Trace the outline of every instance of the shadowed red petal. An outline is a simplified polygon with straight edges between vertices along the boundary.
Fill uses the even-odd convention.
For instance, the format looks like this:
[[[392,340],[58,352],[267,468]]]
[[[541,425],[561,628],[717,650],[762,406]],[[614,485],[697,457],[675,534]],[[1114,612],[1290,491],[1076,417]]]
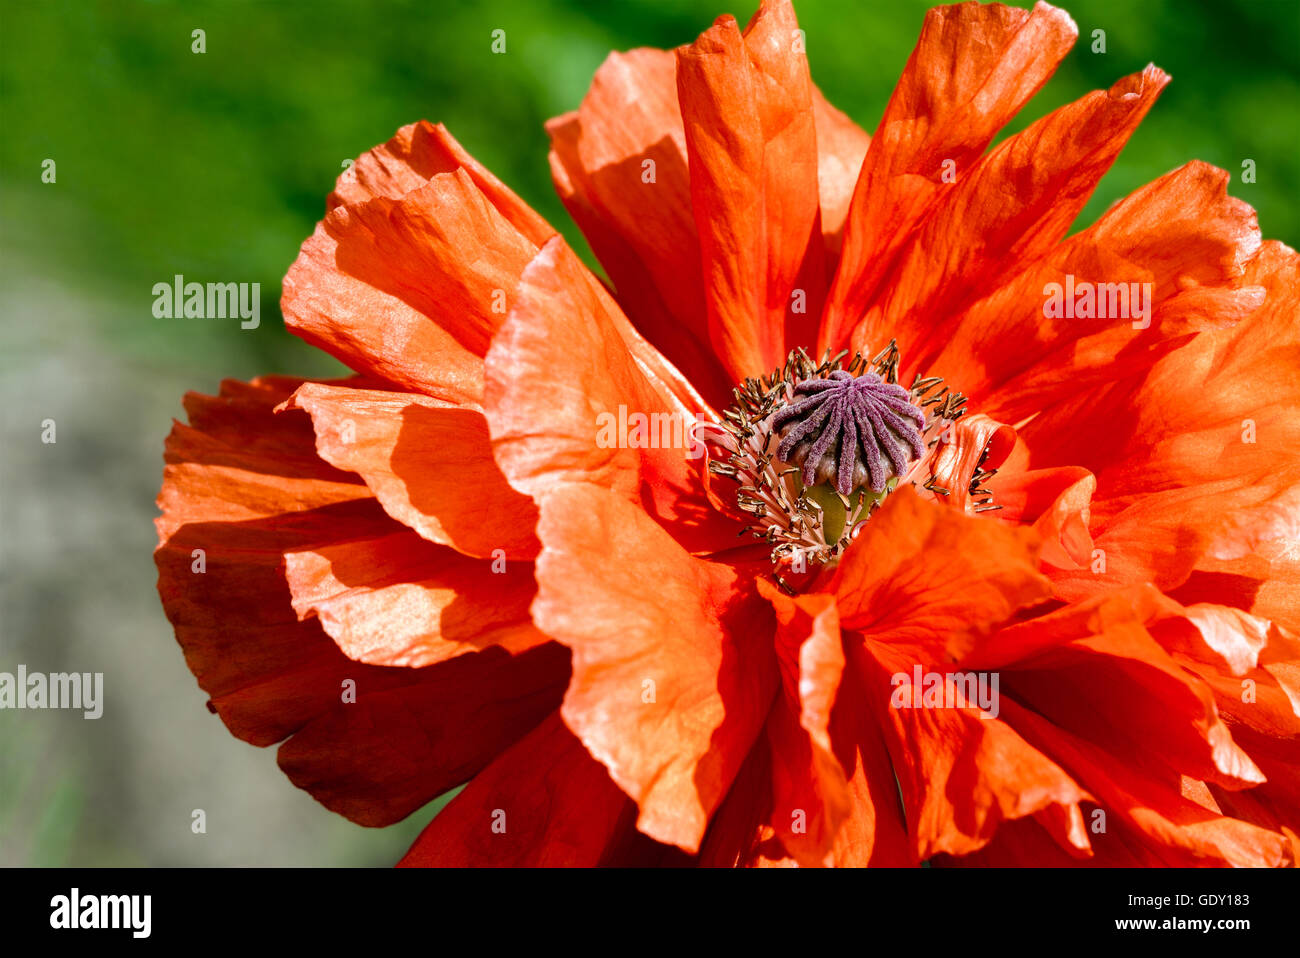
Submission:
[[[160,543],[155,555],[162,601],[190,667],[233,734],[259,745],[271,744],[305,724],[337,696],[342,669],[351,666],[315,623],[300,623],[293,612],[282,573],[284,548],[382,527],[388,521],[361,482],[321,461],[315,454],[309,420],[301,412],[275,416],[271,410],[297,387],[301,380],[265,379],[247,383],[224,381],[219,398],[188,394],[185,401],[195,428],[177,423],[167,441],[163,485],[157,501],[163,515],[156,520]]]
[[[423,831],[398,865],[407,867],[591,867],[603,864],[621,864],[619,852],[629,843],[637,807],[610,780],[605,768],[588,753],[554,713],[477,776]]]
[[[1078,804],[1091,796],[1047,755],[1035,749],[1001,718],[990,718],[973,703],[961,703],[955,708],[895,708],[891,700],[896,688],[890,677],[900,674],[911,676],[917,660],[888,643],[869,640],[851,650],[853,667],[861,670],[863,683],[885,732],[905,803],[909,833],[918,858],[925,859],[936,853],[964,854],[986,845],[1002,822],[1033,815],[1052,830],[1058,843],[1085,850],[1089,843]],[[922,663],[924,671],[937,670],[940,663]]]
[[[851,812],[846,777],[833,752],[830,734],[831,716],[845,663],[834,596],[814,593],[795,597],[787,596],[762,579],[758,589],[774,606],[778,623],[775,645],[782,685],[767,726],[773,756],[773,824],[786,851],[802,865],[830,864],[833,843],[841,823]]]
[[[1011,626],[984,641],[962,664],[968,669],[1001,671],[1003,687],[1038,714],[1113,755],[1128,755],[1150,767],[1164,767],[1166,775],[1184,774],[1237,789],[1264,780],[1251,758],[1237,745],[1219,715],[1209,688],[1171,658],[1144,628],[1141,612],[1145,599],[1132,595],[1107,595]],[[1122,713],[1115,709],[1116,702],[1124,702]]]
[[[771,824],[774,763],[768,734],[763,734],[755,743],[735,777],[731,786],[713,818],[703,841],[698,858],[700,867],[795,867],[797,863],[787,855]]]
[[[1222,865],[1276,867],[1290,862],[1287,840],[1281,835],[1227,816],[1183,795],[1183,776],[1155,773],[1148,766],[1116,761],[1110,752],[1055,726],[1012,700],[1002,702],[1006,718],[1031,742],[1061,762],[1092,793],[1108,815],[1121,817],[1165,866]],[[1110,843],[1126,842],[1126,831],[1110,828],[1091,834],[1091,842],[1101,855],[1115,855]]]
[[[396,822],[443,793],[471,779],[559,704],[568,676],[568,652],[552,643],[515,656],[497,648],[422,669],[382,669],[351,663],[341,673],[355,682],[355,702],[342,702],[340,681],[333,684],[331,705],[280,746],[277,763],[295,785],[306,790],[327,807],[364,826],[382,826]]]
[[[1231,559],[1202,558],[1184,584],[1169,594],[1183,604],[1208,603],[1232,606],[1272,622],[1294,634],[1300,634],[1300,551],[1295,544],[1300,536],[1261,544],[1256,552]]]
[[[800,864],[850,866],[916,864],[909,846],[894,776],[875,717],[870,710],[857,673],[846,673],[834,596],[818,592],[790,598],[760,579],[759,590],[774,605],[778,621],[776,647],[782,687],[767,722],[767,747],[770,752],[770,798],[753,830],[756,842],[768,837]],[[743,787],[740,776],[732,791]]]
[[[558,704],[567,675],[567,652],[552,645],[516,659],[502,653],[462,657],[453,667],[391,670],[348,660],[315,620],[300,621],[293,609],[284,569],[285,552],[328,548],[332,543],[401,531],[356,478],[318,459],[309,418],[300,411],[272,412],[301,385],[301,379],[269,378],[248,383],[223,382],[221,397],[186,396],[192,426],[176,425],[167,443],[158,546],[159,594],[192,671],[232,734],[263,747],[297,733],[282,749],[282,763],[294,781],[343,814],[371,826],[390,823],[461,782]]]
[[[885,742],[883,727],[878,719],[860,669],[848,667],[842,674],[830,729],[836,757],[847,774],[850,810],[835,836],[832,860],[836,867],[915,866],[918,862],[908,832],[899,786]]]
[[[1247,790],[1230,792],[1217,785],[1211,785],[1212,795],[1225,812],[1287,836],[1294,857],[1300,850],[1294,825],[1300,818],[1300,770],[1294,757],[1300,752],[1300,640],[1271,624],[1267,631],[1265,647],[1258,650],[1257,664],[1231,675],[1212,656],[1175,653],[1175,659],[1205,680],[1214,691],[1215,703],[1233,730],[1234,739],[1254,757],[1268,781]]]

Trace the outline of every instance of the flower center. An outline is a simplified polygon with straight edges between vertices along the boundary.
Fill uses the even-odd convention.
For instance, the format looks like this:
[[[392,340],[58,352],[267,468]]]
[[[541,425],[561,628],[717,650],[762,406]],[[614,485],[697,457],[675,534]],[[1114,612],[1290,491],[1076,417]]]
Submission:
[[[868,371],[856,377],[842,369],[836,369],[823,379],[807,379],[793,386],[793,401],[773,414],[770,425],[781,432],[776,454],[781,461],[800,466],[803,485],[812,486],[821,481],[830,482],[839,494],[847,497],[866,483],[874,493],[884,492],[888,479],[904,475],[911,463],[926,453],[920,430],[925,424],[925,413],[911,402],[910,394],[896,383],[886,383],[878,374]]]
[[[965,413],[966,398],[944,386],[941,377],[918,377],[909,390],[897,383],[899,353],[894,342],[869,362],[859,353],[844,367],[847,350],[833,356],[828,351],[817,364],[802,349],[790,353],[784,366],[771,374],[747,379],[733,391],[737,402],[724,413],[724,423],[711,442],[709,472],[736,481],[736,507],[754,518],[746,530],[772,544],[775,580],[792,592],[782,575],[800,574],[835,560],[896,485],[921,478],[945,429]],[[923,488],[940,495],[947,493],[928,480]]]

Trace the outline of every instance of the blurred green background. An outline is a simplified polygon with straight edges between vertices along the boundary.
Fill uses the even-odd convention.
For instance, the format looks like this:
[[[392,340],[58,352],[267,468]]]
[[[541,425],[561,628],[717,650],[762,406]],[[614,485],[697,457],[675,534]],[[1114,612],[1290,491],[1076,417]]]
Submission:
[[[280,280],[318,218],[341,164],[420,117],[444,122],[465,146],[585,251],[550,187],[543,120],[577,106],[594,71],[609,50],[687,43],[725,11],[745,22],[758,3],[709,0],[489,0],[485,2],[5,2],[0,27],[0,394],[4,429],[0,531],[0,669],[104,671],[107,705],[98,722],[61,712],[0,712],[0,865],[391,864],[431,815],[428,808],[389,830],[365,830],[327,812],[280,775],[271,752],[237,742],[207,710],[159,608],[151,552],[162,443],[185,390],[215,392],[219,379],[268,373],[332,374],[338,366],[282,330],[278,309]],[[1075,226],[1090,222],[1116,198],[1194,157],[1232,172],[1231,192],[1255,206],[1265,236],[1300,245],[1300,68],[1300,0],[1082,2],[1067,3],[1082,38],[1049,86],[1007,132],[1153,61],[1174,78]],[[916,0],[806,0],[797,6],[815,79],[831,100],[871,132],[914,43],[927,4]],[[244,331],[236,323],[154,319],[151,287],[177,273],[196,279],[261,283],[262,327]],[[40,443],[40,422],[56,419],[58,444]],[[207,812],[207,835],[189,832],[194,807]],[[491,53],[491,31],[506,30],[507,53]],[[1245,158],[1257,163],[1257,183],[1239,182]],[[206,32],[206,54],[190,52],[194,29]],[[45,159],[57,161],[56,183],[40,182]],[[1096,29],[1106,33],[1106,53],[1091,52]]]

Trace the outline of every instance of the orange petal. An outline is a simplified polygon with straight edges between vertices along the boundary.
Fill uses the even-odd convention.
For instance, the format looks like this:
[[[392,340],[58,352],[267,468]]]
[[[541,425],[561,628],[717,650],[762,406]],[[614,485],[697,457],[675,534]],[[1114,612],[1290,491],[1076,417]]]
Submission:
[[[519,275],[538,249],[485,196],[465,169],[440,174],[396,200],[381,196],[354,206],[337,206],[318,227],[285,278],[282,305],[289,329],[359,371],[401,387],[452,401],[481,402],[482,362],[490,337],[505,316]]]
[[[864,161],[844,230],[843,253],[836,275],[818,348],[847,346],[852,327],[866,313],[896,255],[910,242],[914,230],[949,188],[943,177],[945,160],[960,179],[975,165],[994,136],[1045,83],[1077,38],[1077,29],[1067,13],[1039,2],[1031,12],[997,4],[957,4],[933,8],[927,13],[921,35],[887,107]]]
[[[1254,553],[1231,559],[1202,558],[1184,584],[1169,594],[1182,604],[1209,603],[1232,606],[1274,623],[1294,634],[1300,633],[1300,553],[1294,544],[1300,537],[1262,544]]]
[[[1300,362],[1300,334],[1293,320],[1300,307],[1300,257],[1280,244],[1265,243],[1249,264],[1243,281],[1267,289],[1267,301],[1249,320],[1231,328],[1209,330],[1159,361],[1146,376],[1126,378],[1048,409],[1021,430],[1036,465],[1079,464],[1093,471],[1099,484],[1092,504],[1093,534],[1108,563],[1105,575],[1078,575],[1057,584],[1064,596],[1085,596],[1099,588],[1152,580],[1165,590],[1178,587],[1205,556],[1229,558],[1260,549],[1300,529],[1300,456],[1300,422],[1293,413],[1300,400],[1300,383],[1291,372]]]
[[[818,177],[822,230],[828,257],[828,265],[832,267],[837,262],[843,239],[843,231],[853,193],[870,141],[870,136],[845,114],[832,105],[814,84],[812,102],[818,152]]]
[[[263,747],[295,734],[281,750],[281,762],[293,780],[331,807],[366,825],[387,825],[464,780],[558,704],[568,672],[567,653],[554,645],[516,658],[504,654],[464,656],[457,663],[421,670],[382,668],[348,660],[315,620],[298,620],[284,573],[284,554],[400,530],[354,476],[339,471],[316,457],[310,420],[303,411],[272,412],[302,384],[297,379],[269,378],[248,383],[223,382],[221,397],[186,396],[192,426],[176,425],[167,443],[157,552],[160,596],[189,665],[223,722],[240,738]],[[344,702],[347,683],[355,690],[355,701]]]
[[[788,0],[765,0],[742,35],[734,19],[724,15],[692,45],[678,50],[677,82],[689,159],[692,204],[700,241],[711,344],[735,381],[776,368],[784,362],[788,349],[812,342],[825,293],[824,245],[821,239],[818,165],[812,87],[794,12]]]
[[[976,470],[996,470],[1015,446],[1016,434],[1014,428],[982,414],[964,415],[946,429],[939,440],[929,469],[932,483],[948,493],[936,495],[936,500],[950,507],[972,514],[976,511],[978,499],[971,491]],[[975,483],[977,489],[983,483]]]
[[[692,551],[709,552],[733,546],[738,525],[709,508],[700,476],[704,458],[688,458],[704,448],[692,443],[695,409],[687,405],[631,351],[625,336],[636,336],[612,302],[601,295],[589,273],[563,243],[556,239],[543,248],[525,272],[510,316],[495,338],[486,363],[488,383],[486,410],[496,460],[514,488],[538,498],[560,482],[587,482],[607,488],[643,506]],[[647,427],[636,441],[656,448],[632,448],[638,415]]]
[[[1253,311],[1264,291],[1262,287],[1244,284],[1244,265],[1260,244],[1260,233],[1250,206],[1227,195],[1228,173],[1195,161],[1156,180],[1117,203],[1091,227],[1069,238],[1010,282],[973,305],[959,317],[934,360],[935,366],[963,366],[973,371],[960,385],[982,411],[1013,422],[1059,399],[1078,394],[1083,387],[1115,380],[1128,372],[1145,371],[1172,345],[1181,344],[1200,317],[1183,309],[1191,299],[1209,300],[1214,323],[1231,322],[1239,298]],[[1092,319],[1077,315],[1045,316],[1048,284],[1061,286],[1062,304],[1069,275],[1078,283],[1111,284],[1150,284],[1150,315],[1142,321],[1114,317],[1107,291],[1104,314]]]
[[[969,516],[922,500],[908,485],[893,492],[848,549],[828,589],[836,594],[842,628],[880,637],[896,645],[945,651],[951,659],[963,654],[978,635],[1009,618],[1017,610],[1050,597],[1051,585],[1037,570],[1036,537],[1030,531]]]
[[[497,645],[515,653],[549,641],[532,626],[528,610],[536,590],[531,562],[471,560],[452,550],[428,542],[407,529],[377,537],[345,541],[285,554],[286,575],[293,597],[293,607],[302,619],[314,614],[348,658],[374,665],[420,667]]]
[[[1259,656],[1259,665],[1240,676],[1229,676],[1213,665],[1176,656],[1185,666],[1195,671],[1214,689],[1216,705],[1233,725],[1234,737],[1258,763],[1268,781],[1250,789],[1230,792],[1218,786],[1211,786],[1215,797],[1226,812],[1287,836],[1294,852],[1297,848],[1296,822],[1300,820],[1300,768],[1295,759],[1300,750],[1300,641],[1275,628],[1269,631],[1268,643]]]
[[[1169,652],[1183,654],[1239,677],[1257,666],[1260,652],[1269,644],[1269,634],[1276,630],[1269,621],[1234,607],[1210,603],[1194,603],[1185,607],[1170,599],[1164,599],[1161,618],[1148,626],[1153,636]]]
[[[539,535],[544,545],[535,569],[540,590],[532,611],[538,628],[573,649],[573,677],[562,711],[566,723],[640,807],[639,829],[653,838],[695,852],[707,824],[764,724],[778,679],[769,643],[773,628],[770,607],[756,595],[751,572],[692,558],[637,506],[612,493],[591,485],[562,485],[543,499]]]
[[[877,715],[884,728],[906,808],[908,828],[918,858],[925,859],[939,853],[963,855],[986,845],[1002,822],[1034,815],[1058,832],[1058,841],[1083,849],[1089,844],[1078,805],[1090,796],[1053,761],[1028,743],[1001,717],[990,718],[971,702],[954,708],[897,708],[892,700],[897,689],[891,676],[912,675],[916,660],[890,643],[868,640],[853,649],[852,667],[859,669]],[[924,670],[931,671],[930,663],[922,663]]]
[[[465,554],[482,558],[533,558],[539,547],[534,533],[537,511],[532,501],[509,486],[493,458],[487,423],[481,412],[415,394],[348,388],[310,383],[298,390],[286,405],[305,410],[311,415],[320,456],[339,468],[360,474],[388,513],[430,541],[448,545]]]
[[[340,205],[356,205],[377,197],[396,200],[421,187],[437,175],[464,169],[477,188],[514,227],[535,246],[542,246],[556,231],[468,153],[443,125],[421,121],[403,127],[387,142],[364,153],[339,176],[335,189],[326,201],[329,211]]]
[[[868,344],[897,338],[909,377],[913,370],[963,383],[973,372],[965,355],[954,355],[948,366],[935,362],[966,307],[1022,270],[1024,264],[1046,255],[1063,237],[1099,181],[1170,78],[1153,65],[1146,70],[1120,80],[1109,91],[1096,91],[1058,110],[1006,140],[967,172],[959,173],[889,273],[882,292],[852,334],[852,347],[867,350]]]
[[[620,305],[645,337],[686,373],[714,406],[729,406],[732,382],[709,348],[699,245],[692,213],[685,137],[678,101],[675,54],[667,51],[644,48],[610,55],[600,67],[578,111],[554,119],[546,125],[551,138],[550,165],[558,193],[617,288]]]
[[[1091,564],[1093,541],[1089,530],[1091,497],[1096,487],[1096,480],[1087,470],[1077,467],[1060,468],[1003,473],[985,481],[985,485],[994,493],[994,502],[1004,508],[996,514],[1001,519],[1031,524],[1043,543],[1041,562],[1056,569],[1074,569]]]
[[[236,736],[259,745],[271,744],[301,727],[337,697],[339,672],[350,665],[316,623],[298,622],[282,572],[284,549],[384,527],[388,521],[363,484],[316,457],[310,423],[304,413],[275,416],[272,411],[301,381],[276,378],[243,383],[224,381],[219,398],[188,394],[185,401],[194,427],[176,424],[166,442],[164,480],[157,502],[163,513],[156,521],[160,543],[155,553],[161,599],[190,667],[218,713]]]
[[[773,753],[773,824],[786,851],[802,864],[828,864],[838,828],[850,811],[846,777],[833,752],[830,735],[831,715],[845,662],[833,596],[814,593],[791,598],[764,580],[759,581],[759,591],[772,603],[777,615],[776,648],[783,688],[767,724]]]
[[[1232,674],[1204,656],[1194,658],[1175,652],[1176,660],[1205,680],[1214,691],[1216,706],[1233,723],[1234,731],[1267,761],[1275,767],[1280,759],[1293,766],[1289,776],[1295,776],[1294,759],[1296,743],[1300,741],[1300,639],[1272,627],[1267,634],[1267,645],[1258,653],[1258,664],[1239,674]]]

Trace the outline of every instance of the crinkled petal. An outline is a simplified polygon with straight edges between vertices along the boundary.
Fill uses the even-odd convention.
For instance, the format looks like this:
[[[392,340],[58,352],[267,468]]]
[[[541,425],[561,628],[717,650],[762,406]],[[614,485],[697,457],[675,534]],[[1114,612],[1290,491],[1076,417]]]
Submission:
[[[693,558],[637,506],[603,488],[567,483],[543,498],[539,534],[544,547],[537,561],[538,594],[532,614],[538,628],[573,650],[573,678],[561,711],[566,723],[639,806],[638,828],[654,839],[696,852],[707,825],[765,723],[778,680],[771,642],[774,625],[770,606],[758,596],[753,580],[756,571]]]
[[[367,664],[418,668],[496,645],[515,653],[550,641],[533,626],[528,610],[536,591],[532,562],[470,559],[450,549],[430,543],[407,529],[376,537],[337,541],[317,548],[285,553],[286,575],[293,598],[293,607],[302,618],[313,614],[348,657]]]
[[[423,186],[435,176],[463,169],[486,198],[509,222],[535,246],[542,246],[556,231],[467,152],[443,125],[421,121],[403,127],[387,142],[364,153],[339,176],[335,189],[327,200],[328,210],[343,205],[356,205],[379,196],[397,200]]]
[[[824,246],[821,235],[818,157],[811,82],[794,12],[788,0],[765,0],[742,35],[732,17],[723,16],[693,44],[678,51],[677,81],[689,161],[692,201],[702,257],[709,340],[734,380],[781,366],[789,349],[812,342],[825,294]]]
[[[493,458],[487,423],[482,412],[416,394],[341,387],[310,383],[297,390],[287,405],[305,410],[311,415],[320,456],[338,468],[359,474],[389,514],[430,541],[445,544],[465,554],[482,558],[532,558],[539,547],[534,533],[537,511],[531,499],[512,488]]]
[[[936,367],[959,366],[972,370],[960,385],[982,411],[1012,422],[1091,386],[1145,370],[1198,329],[1237,323],[1261,304],[1265,288],[1245,281],[1245,266],[1262,242],[1254,213],[1248,205],[1227,195],[1228,173],[1194,161],[1146,185],[1113,206],[1095,224],[1068,239],[996,291],[974,304],[960,316],[932,361]]]
[[[842,627],[901,646],[944,651],[952,659],[963,654],[978,635],[1005,621],[1019,609],[1049,598],[1052,586],[1038,571],[1036,538],[1031,531],[972,517],[922,500],[908,485],[892,492],[847,551],[828,589],[835,594]]]
[[[1055,248],[1170,77],[1152,65],[1145,71],[1125,78],[1106,91],[1096,91],[1058,110],[1003,142],[970,170],[958,174],[887,277],[881,294],[852,333],[851,346],[865,351],[872,344],[897,338],[906,374],[942,375],[962,385],[979,370],[976,355],[948,353],[952,361],[935,361],[959,323],[965,308],[982,294],[988,293]],[[997,344],[981,342],[981,351]]]
[[[317,456],[310,419],[301,411],[272,412],[301,385],[301,379],[267,378],[248,383],[224,382],[220,397],[186,396],[191,426],[176,425],[167,443],[156,559],[161,600],[193,672],[210,699],[209,706],[237,737],[263,747],[294,735],[281,749],[281,763],[290,777],[328,806],[365,825],[388,825],[466,779],[558,705],[568,673],[568,652],[551,644],[515,658],[498,649],[428,669],[384,668],[349,660],[315,619],[299,620],[285,576],[285,553],[328,548],[343,541],[402,532],[354,475],[338,471]]]
[[[589,272],[563,243],[556,239],[542,249],[524,274],[511,315],[495,338],[487,360],[488,388],[486,410],[497,464],[515,489],[538,498],[560,482],[585,482],[605,487],[643,506],[693,552],[711,552],[734,545],[737,525],[710,508],[702,487],[703,447],[695,438],[696,407],[688,405],[629,350],[625,335],[635,336],[613,302],[602,296]]]
[[[912,240],[914,230],[951,186],[944,178],[946,160],[959,179],[972,169],[996,134],[1045,83],[1077,38],[1077,28],[1066,12],[1038,2],[1032,11],[995,4],[964,3],[932,8],[926,15],[921,35],[900,79],[864,159],[845,227],[842,255],[832,289],[818,348],[847,346],[852,329],[872,304],[894,259]]]
[[[465,169],[440,174],[396,200],[385,196],[333,209],[316,229],[285,278],[282,305],[288,329],[362,373],[397,387],[456,402],[479,403],[482,399],[482,362],[490,337],[507,313],[510,296],[522,271],[538,249],[485,196]]]

